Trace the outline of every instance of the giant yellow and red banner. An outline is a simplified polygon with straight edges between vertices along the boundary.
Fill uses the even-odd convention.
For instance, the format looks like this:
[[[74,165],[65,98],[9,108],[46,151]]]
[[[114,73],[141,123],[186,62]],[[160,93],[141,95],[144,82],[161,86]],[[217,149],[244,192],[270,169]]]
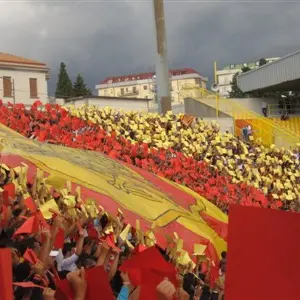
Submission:
[[[72,181],[73,183],[82,187],[82,199],[93,198],[109,212],[115,214],[119,207],[123,210],[126,220],[133,225],[140,218],[141,227],[145,229],[150,228],[154,223],[156,227],[155,232],[158,243],[165,246],[165,234],[173,235],[175,231],[180,238],[184,240],[183,248],[191,253],[195,244],[203,244],[207,246],[206,254],[214,260],[217,261],[222,251],[226,249],[227,223],[227,216],[211,203],[186,187],[179,185],[137,168],[123,164],[98,152],[78,150],[61,146],[40,143],[23,137],[5,126],[0,124],[1,160],[11,166],[19,165],[21,161],[29,164],[29,176],[32,176],[37,168],[44,170],[47,174],[55,175],[63,179]]]

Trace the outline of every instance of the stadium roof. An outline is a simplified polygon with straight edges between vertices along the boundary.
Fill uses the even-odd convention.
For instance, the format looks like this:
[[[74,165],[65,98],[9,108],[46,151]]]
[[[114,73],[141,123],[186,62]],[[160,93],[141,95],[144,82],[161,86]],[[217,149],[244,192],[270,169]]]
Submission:
[[[300,91],[300,50],[296,52],[288,55],[276,61],[269,63],[258,68],[245,73],[240,74],[237,79],[237,83],[239,87],[243,92],[260,91]]]

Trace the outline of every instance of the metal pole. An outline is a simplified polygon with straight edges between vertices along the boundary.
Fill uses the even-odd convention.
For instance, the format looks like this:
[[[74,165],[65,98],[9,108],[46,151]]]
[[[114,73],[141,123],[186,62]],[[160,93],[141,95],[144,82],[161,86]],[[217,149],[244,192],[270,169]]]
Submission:
[[[159,113],[164,114],[168,111],[172,110],[171,103],[170,91],[169,86],[169,74],[167,57],[166,34],[165,26],[164,9],[163,0],[153,0],[154,11],[156,32],[157,51],[156,56],[156,83],[157,89],[158,111]]]
[[[219,118],[219,93],[217,90],[216,95],[216,117]],[[217,70],[217,63],[218,62],[214,61],[214,83],[218,85]]]

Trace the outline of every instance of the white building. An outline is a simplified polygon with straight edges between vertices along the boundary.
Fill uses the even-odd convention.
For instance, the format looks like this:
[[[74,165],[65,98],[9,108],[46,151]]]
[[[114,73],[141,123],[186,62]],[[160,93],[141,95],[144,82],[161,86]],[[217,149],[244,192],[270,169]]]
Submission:
[[[96,84],[97,96],[114,97],[144,98],[151,99],[150,104],[151,108],[154,104],[156,91],[155,72],[148,73],[130,74],[121,76],[109,77],[104,80],[97,85]],[[197,89],[205,89],[207,84],[208,78],[201,75],[195,70],[190,68],[184,68],[186,69],[170,70],[170,89],[172,102],[175,104],[183,103],[185,97],[187,97],[187,93],[184,89],[185,87],[194,88],[197,92]]]
[[[236,73],[240,73],[243,67],[249,67],[250,69],[254,69],[259,67],[259,61],[258,61],[254,63],[231,64],[226,66],[222,69],[221,70],[217,70],[217,80],[219,85],[219,89],[220,95],[224,97],[228,97],[231,90],[231,84],[233,77]],[[277,57],[275,58],[266,58],[267,63],[270,63],[274,61],[280,59]]]
[[[47,81],[49,78],[49,68],[45,65],[47,64],[13,55],[0,52],[0,99],[2,99],[3,103],[22,103],[26,105],[31,105],[34,101],[39,100],[44,103],[48,103],[48,92]]]

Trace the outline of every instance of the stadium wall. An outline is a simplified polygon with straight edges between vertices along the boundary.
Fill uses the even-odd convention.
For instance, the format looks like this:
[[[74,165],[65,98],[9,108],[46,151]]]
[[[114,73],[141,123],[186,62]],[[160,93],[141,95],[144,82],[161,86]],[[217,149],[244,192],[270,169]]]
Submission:
[[[115,97],[95,96],[91,96],[89,97],[85,97],[71,98],[64,101],[64,104],[69,105],[67,104],[72,104],[76,107],[79,107],[83,105],[93,105],[102,108],[108,107],[121,110],[128,111],[134,111],[149,112],[149,101],[152,99],[134,98],[125,98]],[[57,101],[57,103],[61,104],[61,101]]]
[[[270,105],[278,104],[278,100],[270,98],[265,98],[267,99],[261,98],[233,98],[230,100],[232,100],[238,103],[248,109],[258,114],[262,115],[262,101],[265,100],[269,106]]]
[[[216,118],[216,112],[215,108],[212,107],[196,100],[192,98],[185,98],[184,100],[185,112],[186,114],[191,115],[195,117],[206,118]],[[222,118],[230,118],[230,116],[220,111],[219,113],[219,117]]]

